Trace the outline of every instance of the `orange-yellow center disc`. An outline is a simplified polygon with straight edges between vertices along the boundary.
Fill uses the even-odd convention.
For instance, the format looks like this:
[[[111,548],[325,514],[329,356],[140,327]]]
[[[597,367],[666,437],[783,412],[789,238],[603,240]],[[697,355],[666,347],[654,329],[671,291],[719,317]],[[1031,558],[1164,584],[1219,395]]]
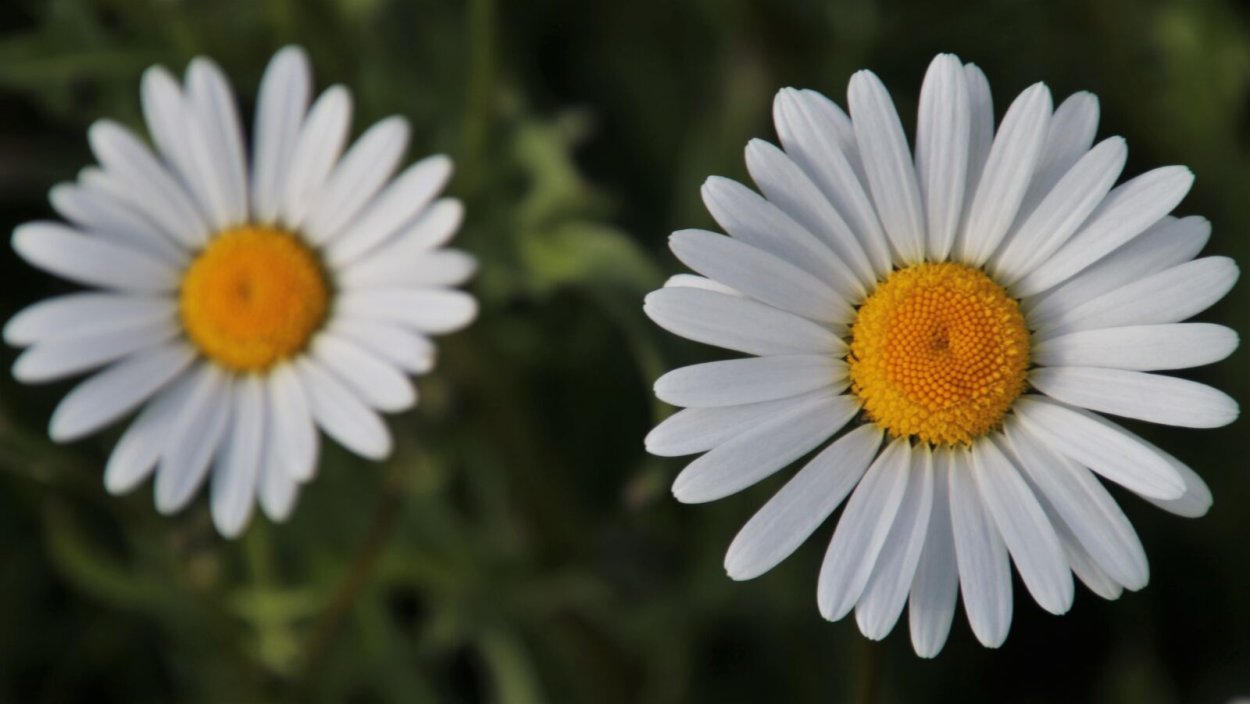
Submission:
[[[230,369],[238,371],[260,371],[302,350],[325,319],[330,290],[316,256],[292,234],[273,228],[248,226],[226,231],[216,236],[185,272],[180,291],[180,316],[187,335],[205,356]]]
[[[1025,387],[1030,337],[1018,303],[982,271],[957,263],[925,263],[895,271],[869,296],[859,310],[852,327],[848,361],[853,393],[861,400],[870,419],[896,437],[913,437],[934,445],[966,444],[995,428]]]

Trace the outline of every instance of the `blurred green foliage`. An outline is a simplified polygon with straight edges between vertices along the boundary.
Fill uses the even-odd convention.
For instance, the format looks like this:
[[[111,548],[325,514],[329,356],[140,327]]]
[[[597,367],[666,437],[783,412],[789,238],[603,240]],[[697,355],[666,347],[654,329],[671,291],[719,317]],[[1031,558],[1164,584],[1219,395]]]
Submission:
[[[443,150],[458,162],[451,190],[469,206],[460,245],[480,256],[482,317],[473,328],[445,341],[438,371],[420,381],[420,407],[390,420],[399,451],[380,467],[330,449],[289,525],[274,526],[259,518],[237,543],[215,536],[203,500],[176,518],[158,517],[145,490],[120,500],[104,493],[99,474],[116,434],[57,448],[43,434],[48,413],[67,386],[21,388],[4,375],[0,392],[0,702],[422,702],[935,701],[1223,702],[1250,689],[1250,485],[1242,422],[1216,432],[1139,428],[1197,468],[1215,490],[1216,508],[1200,521],[1178,519],[1121,495],[1156,569],[1148,589],[1107,603],[1082,590],[1071,615],[1052,618],[1021,596],[1010,639],[998,652],[977,646],[960,614],[945,652],[934,662],[914,658],[903,627],[879,645],[862,640],[852,622],[824,623],[814,605],[819,539],[771,573],[746,585],[729,582],[719,563],[731,537],[783,478],[710,506],[680,506],[666,492],[679,463],[646,457],[640,438],[665,411],[648,390],[663,369],[713,354],[660,332],[641,315],[641,296],[679,268],[663,246],[673,228],[710,225],[697,191],[709,173],[745,178],[740,152],[749,137],[774,138],[769,119],[772,93],[786,84],[817,88],[840,101],[850,72],[870,66],[886,81],[909,122],[924,69],[935,51],[953,51],[985,68],[1001,105],[1028,84],[1044,79],[1058,96],[1088,88],[1103,99],[1103,135],[1123,133],[1131,146],[1130,173],[1164,163],[1188,163],[1199,178],[1181,212],[1206,214],[1216,225],[1210,250],[1250,262],[1250,16],[1236,0],[1146,1],[695,0],[621,3],[351,0],[8,0],[0,9],[0,227],[51,214],[45,191],[90,162],[84,128],[105,115],[139,126],[137,78],[153,62],[179,69],[195,54],[212,55],[234,79],[247,115],[269,54],[290,41],[308,47],[320,86],[342,81],[357,97],[358,126],[397,112],[414,123],[414,156]],[[6,256],[0,315],[66,288]],[[1192,374],[1247,400],[1246,353]],[[1250,287],[1243,285],[1205,318],[1250,330]]]

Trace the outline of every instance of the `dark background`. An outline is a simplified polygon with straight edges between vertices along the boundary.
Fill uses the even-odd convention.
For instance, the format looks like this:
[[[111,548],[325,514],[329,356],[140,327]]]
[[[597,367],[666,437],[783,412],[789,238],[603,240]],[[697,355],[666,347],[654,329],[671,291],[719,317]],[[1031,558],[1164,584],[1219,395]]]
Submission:
[[[153,62],[181,71],[197,53],[216,58],[235,81],[247,124],[261,71],[274,49],[294,41],[310,50],[320,87],[343,81],[357,96],[356,130],[393,112],[409,116],[414,126],[412,157],[443,150],[458,162],[451,191],[469,206],[460,245],[478,254],[483,270],[472,286],[484,309],[476,326],[445,341],[439,370],[421,380],[419,408],[389,420],[400,448],[393,460],[378,466],[330,449],[287,526],[258,519],[238,542],[216,537],[203,498],[175,518],[156,516],[147,485],[122,500],[106,495],[99,477],[117,431],[61,448],[46,440],[47,416],[69,384],[27,388],[0,377],[0,702],[496,701],[500,702],[869,701],[892,702],[1221,702],[1250,693],[1250,478],[1245,421],[1212,432],[1133,426],[1198,469],[1214,490],[1215,508],[1199,521],[1177,518],[1118,492],[1149,553],[1154,573],[1147,589],[1107,603],[1081,588],[1070,615],[1046,615],[1018,588],[1012,635],[999,651],[979,647],[960,612],[944,652],[931,662],[913,656],[904,624],[881,644],[863,640],[851,619],[826,624],[815,607],[816,576],[829,526],[776,570],[750,583],[728,581],[720,564],[732,536],[787,474],[714,505],[680,506],[666,490],[681,463],[646,457],[640,438],[667,410],[648,393],[663,369],[716,354],[659,331],[641,315],[641,296],[680,268],[663,245],[673,228],[710,225],[698,189],[710,173],[746,179],[741,150],[751,136],[772,139],[771,96],[782,86],[815,87],[841,103],[852,71],[869,66],[890,86],[910,133],[920,81],[934,52],[950,51],[985,68],[999,110],[1029,83],[1044,80],[1059,99],[1076,90],[1092,90],[1102,99],[1101,137],[1122,133],[1131,147],[1128,175],[1170,162],[1190,165],[1198,182],[1178,212],[1204,214],[1215,224],[1208,253],[1250,259],[1250,13],[1232,0],[1028,2],[890,1],[402,2],[398,0],[5,0],[0,6],[0,230],[51,214],[46,191],[91,162],[84,129],[105,115],[138,127],[138,76]],[[0,317],[68,287],[0,255]],[[1187,374],[1248,399],[1245,350],[1224,363]],[[1248,330],[1250,288],[1245,283],[1202,318]]]

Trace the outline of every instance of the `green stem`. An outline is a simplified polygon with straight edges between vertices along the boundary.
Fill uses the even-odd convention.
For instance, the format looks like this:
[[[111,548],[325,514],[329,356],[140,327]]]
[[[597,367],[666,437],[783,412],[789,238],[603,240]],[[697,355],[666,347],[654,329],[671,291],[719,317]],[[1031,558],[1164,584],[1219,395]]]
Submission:
[[[878,699],[879,692],[880,672],[882,665],[880,655],[881,645],[867,639],[861,639],[862,643],[861,652],[856,673],[854,689],[852,701],[862,704],[871,704]]]
[[[463,191],[467,195],[472,195],[480,182],[487,151],[487,143],[493,115],[493,99],[495,79],[495,10],[493,0],[471,0],[468,9],[468,81],[465,123],[465,167],[461,171]]]
[[[306,689],[339,631],[344,619],[372,578],[377,562],[395,529],[404,494],[400,472],[394,472],[384,488],[372,521],[363,543],[314,627],[303,657],[302,689]]]

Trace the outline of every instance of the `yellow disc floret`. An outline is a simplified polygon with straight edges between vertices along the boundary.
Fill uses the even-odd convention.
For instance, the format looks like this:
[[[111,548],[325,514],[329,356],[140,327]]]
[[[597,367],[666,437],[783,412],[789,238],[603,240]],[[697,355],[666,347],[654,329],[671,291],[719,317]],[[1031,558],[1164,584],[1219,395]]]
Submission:
[[[260,371],[301,351],[325,319],[330,289],[316,255],[292,234],[272,228],[248,226],[222,232],[214,238],[185,271],[180,293],[180,315],[186,334],[205,356],[234,371]]]
[[[1030,337],[1018,303],[982,271],[957,263],[924,263],[893,272],[863,303],[852,326],[848,361],[853,393],[862,401],[867,417],[896,437],[913,437],[934,445],[966,444],[995,428],[1025,387]]]

